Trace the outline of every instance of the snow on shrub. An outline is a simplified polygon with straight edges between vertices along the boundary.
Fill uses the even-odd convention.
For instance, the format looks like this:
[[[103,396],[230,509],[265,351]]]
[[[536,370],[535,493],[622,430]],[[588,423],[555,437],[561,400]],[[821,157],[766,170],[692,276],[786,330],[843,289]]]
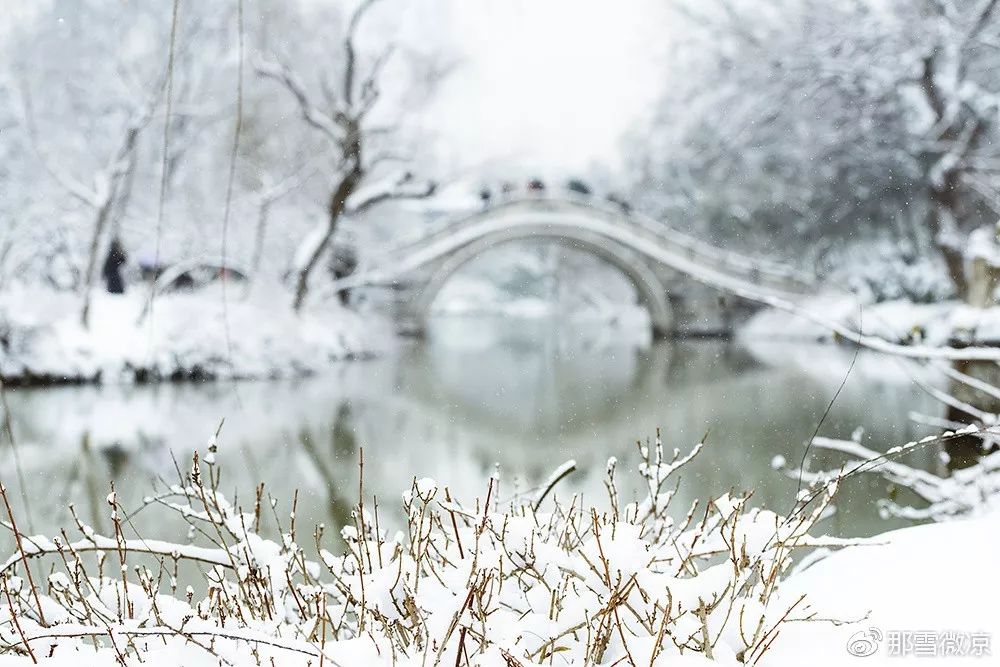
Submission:
[[[861,297],[863,301],[874,303],[903,299],[916,303],[935,303],[954,297],[954,288],[950,283],[945,268],[937,256],[917,255],[904,251],[897,243],[884,241],[870,244],[853,244],[830,254],[825,260],[828,282],[848,289]]]
[[[259,487],[246,511],[219,493],[220,469],[213,440],[210,460],[195,458],[180,482],[147,499],[143,510],[176,513],[189,525],[188,543],[176,544],[137,536],[113,489],[107,498],[114,534],[102,537],[77,518],[73,538],[65,530],[58,537],[22,536],[8,504],[7,514],[19,547],[1,567],[0,637],[4,650],[26,662],[49,658],[69,664],[302,665],[400,664],[404,665],[665,664],[756,664],[788,622],[812,619],[815,613],[803,596],[788,600],[781,595],[782,579],[799,547],[842,546],[845,541],[808,536],[832,499],[837,479],[804,490],[788,516],[749,506],[747,497],[728,494],[672,513],[680,470],[699,452],[666,454],[659,438],[639,445],[646,498],[623,504],[617,489],[617,461],[607,462],[608,502],[599,508],[575,496],[555,501],[552,490],[573,466],[561,467],[534,498],[500,502],[497,478],[486,480],[483,496],[464,504],[434,479],[415,480],[402,497],[402,531],[387,530],[385,512],[359,488],[359,501],[338,542],[320,525],[303,541],[295,522],[295,500],[287,520],[280,519],[276,503]],[[278,526],[274,540],[262,536],[267,520]]]

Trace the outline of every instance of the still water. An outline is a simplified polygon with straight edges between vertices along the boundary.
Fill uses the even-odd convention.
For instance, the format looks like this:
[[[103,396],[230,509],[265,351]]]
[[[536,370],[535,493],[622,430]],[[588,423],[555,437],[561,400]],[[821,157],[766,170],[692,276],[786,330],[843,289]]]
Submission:
[[[71,524],[67,503],[98,529],[108,530],[106,497],[111,479],[126,507],[139,507],[157,483],[176,481],[175,458],[183,469],[194,450],[202,450],[223,419],[219,450],[224,490],[251,505],[254,487],[261,481],[287,513],[292,493],[298,490],[298,525],[340,525],[357,496],[359,451],[364,450],[366,495],[377,494],[388,515],[414,476],[433,476],[455,496],[471,499],[485,491],[487,477],[499,469],[502,499],[532,488],[566,459],[576,459],[579,470],[556,489],[560,495],[579,491],[599,502],[604,498],[602,475],[609,455],[619,458],[619,483],[626,497],[635,494],[636,441],[661,429],[667,449],[687,450],[704,437],[707,447],[685,472],[676,507],[730,490],[755,490],[754,501],[781,510],[791,505],[797,482],[771,469],[776,455],[794,463],[848,369],[853,352],[831,346],[776,344],[750,346],[718,340],[626,344],[617,332],[561,329],[544,320],[445,319],[437,320],[425,341],[401,343],[397,352],[376,360],[348,363],[306,379],[243,383],[176,384],[130,387],[65,387],[8,391],[17,447],[3,449],[2,474],[31,532],[50,532]],[[883,449],[925,434],[907,418],[911,409],[938,416],[942,409],[910,381],[913,374],[927,371],[863,352],[820,433],[845,437],[861,426],[865,444]],[[886,493],[886,483],[869,477],[846,484],[825,531],[836,534],[868,535],[895,525],[879,520],[874,501]],[[135,528],[145,536],[178,539],[183,527],[145,509],[134,517]],[[934,469],[935,451],[915,453],[910,461]],[[30,511],[22,507],[21,477],[30,499]],[[826,455],[816,464],[840,462]]]

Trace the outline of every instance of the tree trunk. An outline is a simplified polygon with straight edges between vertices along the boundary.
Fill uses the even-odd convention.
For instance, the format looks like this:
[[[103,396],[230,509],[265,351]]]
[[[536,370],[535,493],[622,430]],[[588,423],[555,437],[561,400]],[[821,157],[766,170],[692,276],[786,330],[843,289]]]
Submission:
[[[81,323],[84,328],[89,328],[89,319],[91,303],[91,295],[96,277],[97,260],[102,244],[102,240],[116,204],[120,203],[122,209],[126,206],[131,193],[132,178],[135,167],[135,148],[141,129],[149,118],[148,114],[143,121],[131,124],[126,131],[122,145],[116,154],[114,163],[108,175],[108,189],[97,208],[93,232],[89,248],[87,269],[83,282],[83,302],[81,312]],[[122,191],[123,183],[126,189]]]
[[[937,247],[943,258],[957,297],[966,302],[969,296],[969,286],[965,266],[964,247],[957,224],[959,209],[956,189],[958,177],[955,172],[949,172],[944,177],[941,186],[931,186],[929,195],[930,206],[928,226]]]
[[[81,325],[85,328],[89,328],[89,319],[92,293],[96,279],[96,270],[99,253],[102,246],[102,240],[109,219],[114,198],[109,196],[97,212],[88,252],[87,268],[83,278],[82,293]]]
[[[966,275],[964,256],[961,249],[949,244],[939,242],[937,245],[944,261],[950,278],[954,286],[956,297],[964,301],[968,301],[969,295],[969,282]]]
[[[329,246],[335,233],[348,198],[360,183],[363,173],[357,163],[342,179],[331,195],[328,205],[328,213],[327,226],[323,238],[316,245],[309,257],[299,270],[297,275],[293,308],[296,313],[300,312],[308,293],[308,282],[311,274],[323,254]]]
[[[265,199],[260,203],[256,228],[250,268],[250,280],[256,282],[258,278],[258,274],[262,258],[264,243],[271,204],[270,200]]]
[[[976,308],[989,308],[995,304],[993,295],[1000,280],[1000,270],[983,257],[975,257],[971,263],[971,274],[969,278],[968,303]]]

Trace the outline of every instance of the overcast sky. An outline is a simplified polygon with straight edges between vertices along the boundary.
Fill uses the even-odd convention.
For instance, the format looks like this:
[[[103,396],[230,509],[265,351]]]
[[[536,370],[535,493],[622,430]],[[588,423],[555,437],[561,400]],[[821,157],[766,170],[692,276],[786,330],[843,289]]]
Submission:
[[[463,65],[450,77],[432,108],[434,119],[445,126],[441,153],[464,167],[516,164],[529,171],[537,168],[541,175],[571,172],[596,161],[604,163],[620,161],[620,139],[657,98],[667,26],[663,0],[443,0],[447,10],[437,19],[423,11],[418,19],[421,30],[444,30],[465,58]]]
[[[405,7],[408,39],[443,44],[459,54],[461,61],[426,112],[427,122],[442,138],[435,146],[443,164],[453,169],[537,172],[542,176],[567,174],[596,162],[612,166],[621,159],[620,142],[623,133],[640,119],[660,92],[663,54],[669,28],[665,8],[668,0],[406,0],[391,11]],[[0,0],[0,4],[7,3],[8,22],[0,18],[0,37],[17,19],[31,15],[41,0]],[[315,3],[338,2],[342,0],[302,0]]]

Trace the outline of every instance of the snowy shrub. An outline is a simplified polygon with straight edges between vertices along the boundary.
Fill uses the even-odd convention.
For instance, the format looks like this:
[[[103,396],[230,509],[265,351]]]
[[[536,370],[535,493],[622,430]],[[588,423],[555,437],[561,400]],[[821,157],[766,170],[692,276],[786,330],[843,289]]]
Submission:
[[[856,244],[826,258],[829,282],[856,293],[865,301],[877,303],[900,299],[904,299],[917,303],[934,303],[954,297],[954,289],[942,264],[937,258],[924,255],[916,256],[905,252],[895,243],[875,243],[871,244]]]
[[[404,530],[388,532],[377,502],[365,500],[363,486],[337,554],[322,524],[301,541],[293,508],[286,522],[279,519],[276,502],[258,488],[247,511],[219,493],[220,474],[214,438],[204,459],[197,456],[182,481],[147,499],[144,511],[176,512],[190,527],[187,544],[176,544],[137,536],[113,489],[107,497],[114,533],[103,537],[77,519],[74,533],[50,538],[22,535],[7,504],[8,525],[17,539],[17,550],[1,567],[0,641],[4,652],[21,655],[24,663],[47,657],[79,664],[289,665],[436,664],[452,665],[615,664],[756,664],[786,624],[815,616],[804,597],[782,598],[781,583],[797,547],[841,545],[843,541],[810,538],[808,532],[828,507],[837,480],[806,490],[788,516],[749,507],[746,497],[726,495],[676,514],[669,512],[677,486],[677,472],[698,453],[666,455],[659,440],[639,445],[646,498],[623,505],[616,487],[617,462],[607,462],[608,505],[599,509],[577,497],[551,501],[552,490],[569,468],[561,470],[532,498],[500,503],[497,480],[487,480],[484,496],[465,505],[431,479],[416,480],[403,495]],[[260,535],[269,515],[278,526],[276,540]]]

